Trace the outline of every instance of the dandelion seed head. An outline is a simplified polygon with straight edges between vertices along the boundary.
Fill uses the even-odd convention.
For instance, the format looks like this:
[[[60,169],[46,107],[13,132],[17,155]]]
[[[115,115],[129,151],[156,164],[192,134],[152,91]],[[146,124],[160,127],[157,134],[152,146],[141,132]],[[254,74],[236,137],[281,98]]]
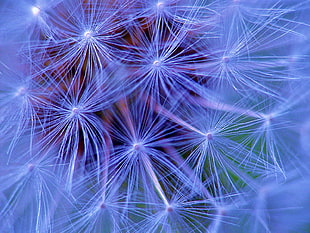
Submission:
[[[277,225],[293,225],[283,223],[273,211],[295,208],[287,196],[291,195],[300,208],[305,206],[291,193],[303,193],[302,198],[307,198],[303,181],[297,190],[290,180],[280,183],[279,178],[300,174],[308,178],[301,163],[309,160],[310,144],[309,93],[307,57],[307,31],[306,12],[299,12],[301,8],[308,9],[309,1],[249,1],[238,0],[218,1],[187,1],[173,0],[139,1],[69,0],[31,1],[21,0],[18,5],[2,0],[0,22],[4,27],[0,36],[0,49],[5,49],[0,58],[0,98],[0,156],[0,169],[0,203],[1,221],[5,232],[128,232],[132,230],[140,232],[246,232],[257,231],[288,232]],[[266,186],[267,177],[272,182]],[[277,109],[273,104],[281,104]],[[295,94],[287,99],[289,93]]]
[[[41,11],[39,7],[35,6],[32,6],[31,9],[32,14],[35,16],[39,15],[40,11]]]

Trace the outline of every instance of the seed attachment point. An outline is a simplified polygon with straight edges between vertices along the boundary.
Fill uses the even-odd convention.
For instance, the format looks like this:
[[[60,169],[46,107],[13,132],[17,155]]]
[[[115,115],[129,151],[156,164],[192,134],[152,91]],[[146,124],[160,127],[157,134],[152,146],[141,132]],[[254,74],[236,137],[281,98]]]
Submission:
[[[77,114],[79,113],[79,108],[75,107],[72,108],[72,113]]]
[[[19,87],[15,93],[15,96],[25,96],[27,92],[27,89],[24,87]]]
[[[33,6],[32,8],[31,6],[31,11],[34,16],[37,16],[40,12],[41,11],[39,7],[35,6]]]
[[[161,9],[159,10],[163,9],[164,5],[164,3],[160,1],[156,4],[156,5],[158,9]]]
[[[143,151],[144,149],[144,145],[141,143],[134,143],[132,146],[133,150],[138,151]]]
[[[89,30],[88,30],[84,32],[83,36],[87,39],[88,39],[92,38],[93,34],[93,32]]]
[[[154,59],[152,66],[153,64],[153,68],[160,68],[162,65],[162,61],[160,59],[156,59],[155,61]]]
[[[166,210],[168,213],[172,213],[174,210],[174,209],[171,205],[167,205],[169,206],[166,206]]]
[[[211,141],[213,140],[213,134],[209,132],[205,134],[206,140]]]
[[[230,62],[230,58],[227,56],[223,56],[222,58],[222,62],[226,64]]]

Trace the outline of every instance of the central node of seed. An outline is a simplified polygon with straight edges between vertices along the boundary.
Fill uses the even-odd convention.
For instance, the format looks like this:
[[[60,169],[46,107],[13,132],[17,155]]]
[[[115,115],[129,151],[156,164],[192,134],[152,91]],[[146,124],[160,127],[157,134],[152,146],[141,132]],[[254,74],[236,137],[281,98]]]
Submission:
[[[222,58],[222,62],[227,64],[228,63],[230,62],[230,58],[227,56],[223,56]]]
[[[170,205],[166,207],[166,211],[169,213],[173,212],[173,207]]]
[[[93,32],[89,30],[88,30],[84,32],[84,37],[88,39],[92,37],[93,36]]]
[[[160,1],[160,3],[159,1],[156,5],[158,9],[163,9],[164,5],[164,3]]]
[[[33,171],[35,167],[34,164],[28,164],[28,171],[31,172]]]
[[[25,87],[22,87],[18,88],[18,89],[15,94],[15,96],[22,96],[26,95],[27,89]]]
[[[34,5],[31,9],[32,14],[35,16],[37,16],[40,12],[40,8],[39,8],[35,6]]]
[[[105,203],[101,203],[100,205],[100,209],[105,209],[106,207]]]
[[[271,112],[271,114],[267,114],[263,116],[265,121],[265,123],[264,121],[265,125],[268,125],[266,126],[270,125],[274,118],[274,116]]]
[[[156,60],[153,62],[153,66],[156,67],[160,67],[162,63],[161,62],[160,60]]]
[[[144,145],[141,143],[134,143],[132,146],[135,151],[143,151],[144,149]]]
[[[206,134],[206,139],[209,141],[213,140],[213,134],[209,132]]]
[[[72,115],[78,115],[80,113],[80,109],[78,107],[74,107],[71,109]]]
[[[219,207],[218,214],[223,216],[226,215],[226,211],[227,212],[225,208],[223,207],[221,207],[220,209]]]

